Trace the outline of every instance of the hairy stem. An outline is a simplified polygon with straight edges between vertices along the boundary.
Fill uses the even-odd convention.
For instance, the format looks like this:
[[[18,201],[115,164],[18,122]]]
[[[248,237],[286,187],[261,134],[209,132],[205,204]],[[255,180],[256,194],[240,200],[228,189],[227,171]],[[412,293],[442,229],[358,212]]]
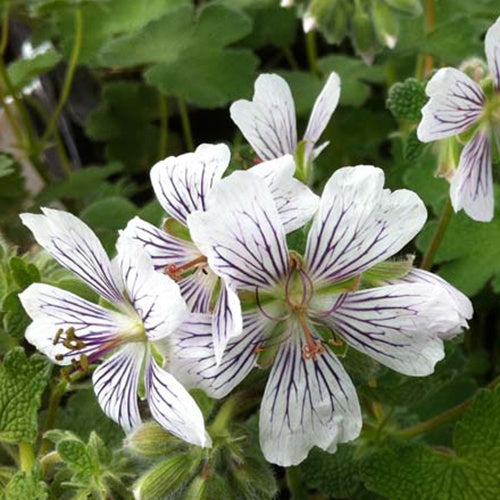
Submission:
[[[410,427],[401,430],[397,432],[397,436],[403,439],[410,439],[442,425],[447,422],[461,416],[474,400],[476,395],[474,395],[461,403],[430,419]],[[493,389],[500,383],[500,376],[492,381],[486,388]]]
[[[421,269],[428,270],[432,267],[435,255],[437,251],[448,226],[452,216],[453,211],[450,199],[448,198],[438,223],[437,227],[430,244],[425,254],[420,267]]]
[[[73,47],[66,73],[61,94],[55,109],[40,142],[40,149],[43,150],[44,146],[47,141],[53,134],[57,126],[60,115],[69,97],[74,76],[80,56],[82,46],[83,30],[83,15],[81,9],[77,8],[75,12],[75,38]],[[65,165],[65,173],[68,178],[71,176],[71,170]]]

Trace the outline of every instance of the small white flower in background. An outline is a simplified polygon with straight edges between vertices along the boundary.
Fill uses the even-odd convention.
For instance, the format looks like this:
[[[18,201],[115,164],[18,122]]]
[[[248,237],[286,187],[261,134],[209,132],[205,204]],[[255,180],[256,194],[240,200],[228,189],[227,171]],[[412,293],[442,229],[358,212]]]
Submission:
[[[66,212],[45,208],[42,215],[25,213],[21,217],[23,222],[33,233],[37,241],[63,266],[75,274],[111,305],[113,309],[102,307],[69,292],[46,284],[34,283],[18,296],[33,321],[26,331],[26,339],[56,363],[62,365],[78,362],[82,367],[112,353],[93,373],[94,389],[102,410],[128,432],[141,423],[137,394],[143,388],[153,418],[168,431],[186,441],[202,446],[210,446],[210,440],[206,435],[203,418],[200,409],[184,387],[158,363],[163,351],[169,356],[169,339],[190,326],[188,311],[177,284],[168,277],[156,272],[148,255],[138,243],[122,235],[117,242],[118,255],[112,263],[98,239],[89,227],[76,217]]]
[[[210,269],[205,256],[186,234],[181,237],[168,231],[169,221],[164,224],[167,230],[162,230],[136,217],[127,225],[126,234],[140,242],[152,258],[156,270],[165,272],[178,280],[183,295],[191,310],[198,313],[209,313],[213,308],[212,331],[216,358],[219,362],[229,339],[239,335],[242,329],[241,307],[231,279],[223,277],[219,279]],[[214,145],[202,144],[194,152],[168,158],[156,164],[151,171],[151,181],[158,200],[164,209],[187,234],[187,217],[193,212],[206,209],[206,198],[222,177],[229,164],[230,158],[229,148],[223,144]],[[248,171],[262,178],[270,189],[279,214],[288,233],[302,226],[313,216],[318,204],[318,198],[309,188],[293,177],[295,170],[294,159],[290,154],[275,160],[261,163]]]
[[[389,367],[406,375],[423,376],[433,372],[435,364],[444,357],[443,340],[466,326],[472,312],[469,300],[443,280],[419,272],[395,284],[358,290],[361,273],[399,252],[418,232],[426,221],[426,207],[415,193],[405,190],[391,192],[384,188],[383,170],[368,166],[342,168],[334,173],[326,185],[309,233],[304,258],[287,249],[284,228],[269,190],[261,179],[246,172],[236,172],[216,185],[206,200],[206,211],[188,215],[188,225],[192,236],[216,273],[232,281],[247,304],[243,317],[243,335],[229,341],[220,366],[215,362],[209,331],[186,337],[178,344],[174,364],[178,376],[188,386],[200,387],[213,397],[225,397],[264,358],[273,363],[260,411],[260,443],[266,459],[279,465],[290,466],[301,462],[314,445],[333,453],[338,443],[353,440],[359,435],[363,423],[355,387],[330,347],[330,343],[344,342]]]
[[[288,154],[304,156],[297,161],[308,163],[315,159],[328,144],[327,141],[316,148],[316,144],[327,125],[338,103],[340,95],[340,77],[333,71],[315,102],[303,139],[303,150],[301,154],[298,150],[295,107],[291,91],[286,81],[281,77],[275,74],[264,74],[259,76],[255,83],[255,90],[252,101],[240,100],[233,103],[230,108],[230,116],[260,158],[264,160],[270,160]]]
[[[458,167],[451,181],[450,197],[455,212],[463,209],[472,219],[485,222],[491,221],[494,214],[494,199],[492,169],[492,153],[493,141],[500,145],[500,18],[492,25],[485,36],[485,49],[487,61],[493,82],[493,89],[486,93],[481,86],[464,73],[454,68],[443,68],[437,71],[427,85],[426,92],[430,99],[422,110],[422,119],[417,130],[419,141],[428,142],[452,137],[470,130],[474,132],[462,150]]]

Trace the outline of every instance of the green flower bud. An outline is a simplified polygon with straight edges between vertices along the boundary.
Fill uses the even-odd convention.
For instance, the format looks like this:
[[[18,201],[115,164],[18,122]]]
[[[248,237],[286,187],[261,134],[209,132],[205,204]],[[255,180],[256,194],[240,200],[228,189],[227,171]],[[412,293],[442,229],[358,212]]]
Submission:
[[[125,447],[131,451],[132,453],[145,458],[151,458],[165,456],[186,446],[179,440],[154,421],[150,421],[139,426],[125,439]]]
[[[324,18],[319,25],[319,30],[328,42],[333,44],[337,44],[341,42],[347,34],[349,26],[349,22],[352,11],[352,5],[344,0],[337,0],[336,3],[335,8],[329,17]]]
[[[463,61],[460,66],[459,69],[468,75],[472,79],[477,82],[480,83],[482,79],[486,77],[489,73],[488,68],[485,62],[481,59],[476,57],[472,57]]]
[[[374,0],[372,6],[372,16],[375,33],[380,44],[384,45],[391,49],[395,47],[399,31],[399,25],[395,12],[382,0]]]
[[[376,41],[375,35],[371,19],[367,12],[363,8],[360,2],[357,2],[356,5],[354,15],[352,19],[352,35],[354,46],[357,52],[367,64],[371,64],[373,61],[375,51]]]
[[[180,489],[189,479],[201,462],[201,454],[195,455],[191,453],[181,453],[167,459],[155,466],[143,475],[135,484],[133,489],[134,497],[141,500],[158,500]]]
[[[385,3],[394,9],[403,13],[410,14],[410,15],[417,16],[421,14],[423,10],[420,0],[385,0]]]
[[[312,0],[303,16],[303,28],[306,33],[318,27],[319,26],[329,22],[335,10],[338,0]]]
[[[196,476],[188,488],[184,497],[185,500],[202,500],[225,499],[233,497],[230,486],[227,480],[217,474],[209,477]]]
[[[399,120],[404,120],[413,123],[419,122],[421,118],[421,110],[427,100],[424,85],[414,78],[408,78],[403,82],[399,82],[395,84],[390,88],[386,105],[395,117]]]

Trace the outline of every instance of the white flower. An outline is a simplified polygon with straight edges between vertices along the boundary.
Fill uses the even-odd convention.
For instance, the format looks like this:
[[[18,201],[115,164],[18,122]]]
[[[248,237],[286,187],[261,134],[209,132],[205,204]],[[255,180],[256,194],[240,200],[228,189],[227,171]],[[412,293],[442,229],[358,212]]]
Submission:
[[[500,18],[492,25],[485,36],[485,51],[494,86],[493,95],[488,99],[481,86],[464,73],[454,68],[441,68],[430,80],[426,88],[426,92],[430,99],[421,112],[423,116],[417,130],[419,141],[428,142],[451,137],[466,131],[473,127],[478,127],[463,149],[457,170],[451,182],[450,191],[451,202],[455,211],[463,209],[474,220],[488,222],[494,217],[494,200],[492,170],[492,140],[499,140],[500,114]]]
[[[230,340],[219,367],[213,358],[210,334],[187,335],[177,344],[176,373],[185,384],[201,387],[214,397],[224,397],[250,372],[262,354],[274,360],[260,410],[260,443],[267,460],[285,466],[299,464],[314,445],[333,453],[338,443],[356,439],[363,424],[358,400],[353,383],[328,345],[341,339],[347,344],[399,372],[416,376],[429,375],[444,354],[442,337],[467,324],[463,319],[471,314],[445,292],[441,280],[393,284],[376,288],[357,290],[362,272],[398,253],[416,234],[426,221],[426,208],[416,194],[406,190],[392,192],[383,188],[384,176],[382,170],[369,166],[345,167],[335,172],[327,183],[309,233],[304,258],[288,251],[283,227],[269,191],[260,179],[246,172],[236,172],[218,184],[206,201],[206,211],[191,214],[187,219],[191,234],[215,271],[233,282],[240,293],[255,300],[255,306],[244,311],[242,336]],[[469,308],[468,299],[461,297]]]
[[[26,331],[26,339],[56,363],[63,365],[78,362],[84,367],[109,353],[114,353],[93,372],[94,389],[102,410],[128,432],[141,422],[138,403],[138,388],[144,387],[151,414],[156,421],[173,434],[189,442],[202,446],[210,446],[200,409],[184,387],[157,362],[161,352],[169,350],[169,339],[185,329],[191,320],[177,284],[168,277],[155,272],[147,254],[138,243],[122,235],[117,244],[118,254],[115,262],[111,263],[98,239],[88,226],[76,217],[66,212],[45,208],[42,215],[24,213],[21,217],[24,224],[31,229],[37,241],[63,266],[75,274],[111,305],[113,309],[94,304],[74,294],[46,284],[35,283],[18,296],[33,321]]]
[[[184,297],[193,313],[209,313],[213,308],[212,331],[216,358],[219,362],[228,340],[240,334],[242,329],[241,307],[231,279],[226,277],[218,278],[210,269],[202,252],[191,240],[180,238],[135,217],[127,226],[126,234],[139,241],[150,255],[157,270],[165,271],[177,279]],[[185,227],[189,214],[206,208],[206,197],[222,177],[229,164],[230,154],[228,147],[223,144],[214,145],[202,144],[194,152],[168,158],[154,165],[151,171],[151,181],[158,200],[165,210],[181,227]],[[261,163],[248,171],[262,178],[270,189],[282,222],[288,232],[299,228],[313,216],[318,204],[318,197],[306,186],[294,178],[295,164],[292,156],[288,155],[275,160]],[[224,216],[224,210],[219,216]]]
[[[275,74],[261,74],[255,82],[255,90],[252,101],[240,100],[232,104],[230,108],[230,116],[260,158],[264,160],[270,160],[288,154],[296,155],[298,147],[296,125],[295,106],[289,86],[283,78]],[[340,77],[333,71],[315,102],[303,139],[305,144],[304,157],[308,163],[318,156],[328,144],[328,141],[315,148],[316,144],[328,123],[338,103],[340,95]]]

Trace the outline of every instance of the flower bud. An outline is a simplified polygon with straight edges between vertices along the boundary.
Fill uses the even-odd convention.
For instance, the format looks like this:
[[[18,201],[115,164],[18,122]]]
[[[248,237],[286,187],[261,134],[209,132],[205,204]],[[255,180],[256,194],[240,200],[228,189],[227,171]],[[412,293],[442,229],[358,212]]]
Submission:
[[[147,458],[165,456],[177,449],[184,447],[184,444],[155,422],[151,421],[138,426],[132,433],[128,435],[125,441],[125,447],[135,454]]]
[[[188,480],[198,466],[201,460],[201,455],[196,456],[191,453],[181,453],[167,459],[155,466],[143,475],[135,484],[133,490],[134,498],[142,500],[155,500],[163,498],[181,488]]]
[[[403,13],[409,14],[415,16],[419,16],[422,12],[422,6],[420,0],[385,0],[385,3],[392,8]]]
[[[372,6],[372,18],[376,36],[379,42],[391,49],[395,47],[399,30],[399,26],[398,21],[394,12],[383,0],[374,0]]]
[[[472,57],[463,61],[460,66],[459,69],[468,75],[472,79],[478,83],[484,78],[488,75],[488,68],[485,62],[481,59],[476,57]]]
[[[338,0],[312,0],[309,5],[303,17],[303,28],[306,33],[316,28],[329,22],[335,10]]]
[[[231,498],[233,496],[228,481],[219,475],[217,474],[209,477],[198,476],[194,478],[186,492],[185,496],[185,500],[206,500]]]
[[[360,3],[357,3],[352,21],[352,26],[353,34],[352,32],[353,41],[356,51],[363,59],[367,64],[371,64],[373,61],[376,42],[372,23],[369,15],[363,8]]]

